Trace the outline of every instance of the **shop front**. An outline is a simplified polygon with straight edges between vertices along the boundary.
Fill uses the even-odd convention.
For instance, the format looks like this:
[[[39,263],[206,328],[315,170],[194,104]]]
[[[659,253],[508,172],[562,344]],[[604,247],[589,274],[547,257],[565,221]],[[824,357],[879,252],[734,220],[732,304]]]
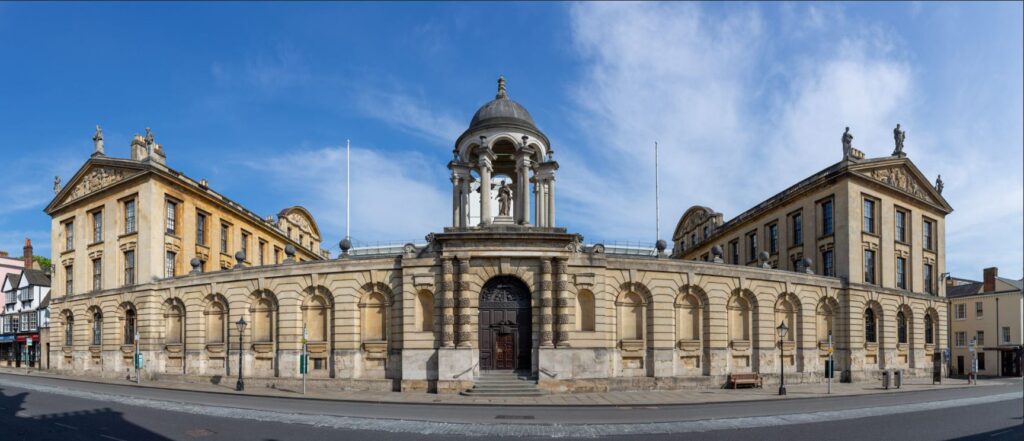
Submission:
[[[13,366],[17,364],[16,335],[14,334],[2,334],[0,337],[0,364],[7,366]]]
[[[17,335],[15,343],[19,352],[18,357],[17,367],[27,366],[29,368],[38,366],[38,356],[39,352],[37,349],[40,343],[39,333],[26,333]]]

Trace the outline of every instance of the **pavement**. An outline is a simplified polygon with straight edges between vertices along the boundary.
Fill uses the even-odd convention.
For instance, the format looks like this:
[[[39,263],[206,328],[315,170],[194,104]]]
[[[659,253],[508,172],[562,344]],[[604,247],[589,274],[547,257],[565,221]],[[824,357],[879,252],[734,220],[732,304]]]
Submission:
[[[967,387],[982,387],[999,384],[993,380],[983,378],[975,385],[969,385],[966,379],[944,378],[940,384],[932,384],[930,378],[908,378],[900,388],[883,389],[880,382],[833,383],[829,394],[827,383],[790,384],[786,386],[787,396],[778,396],[778,385],[767,385],[761,388],[724,389],[700,388],[677,390],[635,391],[551,394],[539,397],[472,397],[455,394],[433,394],[418,392],[386,392],[329,390],[319,387],[308,388],[305,394],[298,390],[267,387],[265,381],[246,380],[246,391],[235,392],[233,379],[216,384],[173,381],[144,381],[140,384],[122,379],[104,379],[74,376],[73,380],[115,385],[252,396],[374,403],[527,406],[649,406],[771,400],[787,400],[818,397],[897,393]],[[0,367],[0,373],[59,379],[71,378],[42,370],[21,369]]]
[[[79,441],[84,440],[267,440],[354,439],[364,440],[477,439],[482,436],[531,439],[560,438],[592,438],[632,440],[705,439],[763,440],[884,439],[916,440],[951,439],[1020,440],[1024,435],[1024,384],[1019,380],[987,380],[987,386],[930,388],[914,391],[792,399],[653,406],[527,406],[372,403],[345,402],[188,391],[80,381],[39,376],[0,374],[0,422],[4,439]]]

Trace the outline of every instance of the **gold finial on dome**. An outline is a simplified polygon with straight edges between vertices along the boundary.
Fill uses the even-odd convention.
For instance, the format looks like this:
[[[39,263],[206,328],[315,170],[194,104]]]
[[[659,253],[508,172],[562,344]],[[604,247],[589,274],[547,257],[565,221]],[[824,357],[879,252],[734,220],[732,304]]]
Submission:
[[[498,91],[496,95],[496,99],[503,99],[507,98],[507,92],[505,86],[506,82],[503,76],[499,76],[498,83]]]

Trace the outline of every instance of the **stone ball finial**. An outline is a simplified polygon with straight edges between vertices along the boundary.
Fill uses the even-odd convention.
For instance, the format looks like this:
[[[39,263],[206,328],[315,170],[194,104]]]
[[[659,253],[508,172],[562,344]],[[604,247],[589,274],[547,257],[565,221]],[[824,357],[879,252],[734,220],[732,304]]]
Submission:
[[[202,263],[200,259],[196,258],[192,258],[190,262],[191,268],[192,266],[193,271],[197,270],[201,265]]]
[[[659,253],[661,253],[665,251],[667,247],[667,242],[664,240],[660,239],[656,241],[655,247]]]
[[[801,264],[803,265],[804,272],[808,273],[809,274],[814,274],[813,269],[813,263],[812,259],[806,257],[801,260]]]
[[[769,261],[768,260],[770,256],[768,252],[766,251],[761,251],[759,254],[759,260],[763,262]]]
[[[244,262],[246,258],[246,254],[242,251],[237,251],[234,256],[236,260],[236,263],[235,268],[240,268],[244,267]]]
[[[723,252],[723,251],[720,245],[714,245],[711,250],[711,254],[714,256],[718,256],[718,257],[722,256]]]
[[[339,242],[339,246],[341,250],[341,256],[338,257],[344,257],[348,255],[352,247],[352,243],[350,239],[346,237]]]
[[[285,248],[285,253],[288,258],[292,258],[294,257],[296,253],[296,249],[295,248],[292,244],[288,244]]]

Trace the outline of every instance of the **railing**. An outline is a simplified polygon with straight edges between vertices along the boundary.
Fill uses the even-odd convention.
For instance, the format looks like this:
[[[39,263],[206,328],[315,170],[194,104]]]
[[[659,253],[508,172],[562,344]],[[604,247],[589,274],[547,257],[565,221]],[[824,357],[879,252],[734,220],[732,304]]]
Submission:
[[[348,256],[358,257],[396,256],[402,254],[405,245],[411,243],[419,250],[428,245],[421,240],[392,240],[390,241],[362,242],[354,243],[350,250]],[[605,254],[625,256],[650,257],[657,257],[657,251],[653,242],[626,241],[611,241],[603,242],[599,241],[585,245],[588,250],[598,244],[603,245]]]
[[[349,256],[358,257],[399,255],[402,254],[405,244],[412,243],[418,250],[428,245],[422,241],[411,240],[399,241],[388,241],[366,242],[353,243],[353,247],[349,251]]]
[[[589,248],[597,244],[604,245],[604,254],[615,255],[620,255],[646,257],[657,257],[657,251],[653,242],[613,241],[608,241],[604,242],[598,241],[592,244],[586,245]]]

